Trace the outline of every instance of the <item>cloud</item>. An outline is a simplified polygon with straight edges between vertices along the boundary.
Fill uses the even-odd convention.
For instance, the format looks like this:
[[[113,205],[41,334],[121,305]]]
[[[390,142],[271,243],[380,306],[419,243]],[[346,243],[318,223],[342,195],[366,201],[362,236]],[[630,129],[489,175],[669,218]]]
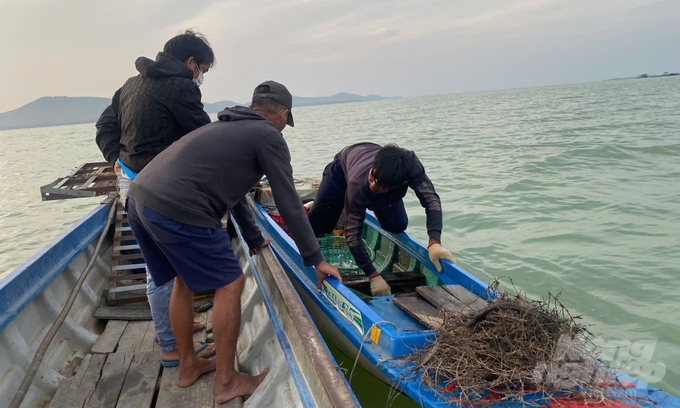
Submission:
[[[645,38],[649,45],[628,46],[629,61],[621,62],[637,73],[641,60],[633,55],[658,49],[658,53],[645,59],[667,70],[679,69],[669,65],[680,58],[662,50],[678,38],[677,21],[680,16],[678,0],[486,0],[466,1],[438,0],[253,0],[248,2],[225,0],[194,2],[167,0],[96,2],[81,0],[42,2],[35,0],[7,0],[0,2],[0,47],[8,60],[17,62],[5,64],[0,82],[0,111],[11,109],[44,95],[73,95],[110,96],[128,77],[136,74],[133,63],[140,54],[153,58],[168,38],[190,27],[205,33],[215,48],[218,64],[207,76],[202,91],[206,102],[224,99],[247,100],[254,85],[265,79],[278,79],[300,95],[325,95],[341,91],[406,95],[514,86],[573,81],[606,76],[611,69],[595,64],[590,51],[609,56],[611,61],[624,55],[618,44],[637,44],[636,38]],[[582,69],[561,69],[563,54],[581,62]],[[550,71],[553,79],[535,71],[540,66]],[[505,68],[517,64],[525,67],[509,74]],[[562,50],[561,54],[552,54],[552,61],[544,58],[554,50]]]

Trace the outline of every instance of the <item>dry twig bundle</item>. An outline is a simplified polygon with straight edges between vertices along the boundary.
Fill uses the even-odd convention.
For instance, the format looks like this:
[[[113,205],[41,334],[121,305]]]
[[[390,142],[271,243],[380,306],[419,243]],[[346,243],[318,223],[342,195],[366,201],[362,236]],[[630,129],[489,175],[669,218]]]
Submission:
[[[507,403],[535,406],[544,406],[548,400],[586,400],[590,402],[604,402],[613,398],[631,400],[621,389],[610,386],[618,384],[614,372],[597,361],[597,356],[592,353],[592,335],[583,324],[576,322],[581,316],[572,316],[556,295],[549,294],[545,300],[530,301],[518,291],[513,295],[500,291],[497,279],[489,289],[501,295],[486,308],[476,312],[452,312],[442,311],[443,325],[437,332],[435,342],[410,358],[409,362],[414,364],[416,372],[423,374],[423,379],[431,388],[440,392],[459,406],[484,406]]]

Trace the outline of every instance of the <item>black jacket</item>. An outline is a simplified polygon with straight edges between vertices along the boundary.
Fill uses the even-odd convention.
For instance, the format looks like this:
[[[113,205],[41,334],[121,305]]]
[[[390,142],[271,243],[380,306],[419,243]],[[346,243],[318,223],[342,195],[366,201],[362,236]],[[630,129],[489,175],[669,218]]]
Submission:
[[[382,146],[372,143],[359,143],[343,149],[340,153],[340,164],[345,175],[347,189],[345,194],[344,217],[345,232],[347,244],[357,264],[368,276],[376,271],[363,244],[362,238],[366,209],[375,210],[389,207],[406,196],[408,186],[414,191],[426,213],[426,219],[427,231],[430,239],[440,240],[442,227],[442,212],[441,201],[432,183],[426,174],[424,167],[413,151],[408,151],[407,161],[409,168],[408,183],[383,194],[375,194],[371,192],[368,181],[368,176],[375,156]]]
[[[275,202],[299,249],[305,265],[312,266],[324,260],[295,187],[289,150],[283,136],[272,123],[261,115],[245,107],[237,107],[219,112],[218,120],[191,133],[169,147],[157,156],[135,179],[131,185],[128,196],[138,202],[173,220],[186,224],[213,229],[222,227],[221,220],[228,209],[233,214],[250,248],[257,248],[265,239],[255,224],[244,197],[265,173],[273,192]]]
[[[125,84],[114,94],[111,105],[105,109],[96,124],[97,131],[96,141],[106,160],[113,163],[120,157],[121,161],[134,172],[138,173],[159,153],[186,134],[210,122],[210,118],[203,109],[200,90],[192,80],[193,72],[181,61],[169,54],[159,52],[155,62],[145,57],[137,58],[135,65],[140,74],[127,80]]]

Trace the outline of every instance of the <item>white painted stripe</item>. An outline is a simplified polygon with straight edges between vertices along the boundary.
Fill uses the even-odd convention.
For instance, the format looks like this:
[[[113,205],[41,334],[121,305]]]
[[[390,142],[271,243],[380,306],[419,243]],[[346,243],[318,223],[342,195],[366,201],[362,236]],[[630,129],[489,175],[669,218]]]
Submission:
[[[117,246],[113,248],[114,251],[127,250],[129,250],[140,249],[139,245],[124,245],[120,246]]]
[[[119,265],[112,268],[112,270],[125,270],[142,269],[146,267],[146,263],[140,263],[136,264],[120,265]]]
[[[145,290],[146,288],[146,284],[142,284],[138,285],[134,285],[119,287],[113,288],[109,288],[109,293],[117,293],[130,291],[135,290]]]

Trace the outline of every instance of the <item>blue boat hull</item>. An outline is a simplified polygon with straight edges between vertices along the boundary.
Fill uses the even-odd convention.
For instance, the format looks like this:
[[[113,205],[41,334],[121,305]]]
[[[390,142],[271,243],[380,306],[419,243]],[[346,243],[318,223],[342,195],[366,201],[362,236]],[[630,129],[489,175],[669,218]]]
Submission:
[[[119,361],[116,357],[126,353],[129,367],[132,355],[153,355],[157,365],[156,376],[144,379],[159,382],[150,388],[147,401],[157,398],[157,406],[189,406],[178,399],[196,397],[196,391],[183,393],[176,390],[178,369],[164,367],[160,377],[160,356],[145,328],[141,337],[132,329],[125,351],[121,351],[118,340],[127,336],[119,331],[114,343],[96,347],[102,327],[94,322],[94,311],[100,304],[101,292],[108,287],[111,261],[114,248],[112,235],[107,235],[99,252],[94,254],[97,238],[105,228],[109,206],[100,205],[0,282],[0,396],[0,408],[6,408],[17,391],[38,347],[61,310],[83,269],[92,257],[96,257],[95,265],[77,296],[75,304],[47,352],[23,402],[22,407],[71,406],[70,395],[89,395],[82,398],[95,398],[121,395],[120,403],[126,394],[123,384],[128,368],[115,374],[121,378],[116,384],[96,375],[108,375],[106,369],[90,371],[87,366],[95,354],[100,364]],[[241,331],[237,347],[237,359],[240,370],[257,374],[267,367],[271,370],[266,380],[248,400],[248,406],[312,408],[359,408],[359,404],[343,376],[336,371],[336,363],[307,313],[289,279],[269,249],[260,250],[255,257],[249,257],[245,241],[240,237],[232,239],[232,247],[245,274],[244,294],[241,299]],[[66,375],[78,365],[77,358],[81,359],[90,379],[87,383],[113,390],[114,394],[95,392],[94,388],[82,390]],[[212,377],[204,376],[195,387],[208,387],[211,391],[201,396],[212,408]],[[146,349],[130,345],[136,341],[146,341]],[[123,322],[126,331],[135,324],[148,322]],[[117,404],[115,400],[106,400],[107,407]],[[129,397],[140,394],[136,389]]]
[[[365,302],[346,286],[334,278],[325,279],[323,290],[317,290],[314,268],[305,267],[294,242],[277,224],[257,202],[251,200],[250,204],[255,219],[263,234],[272,241],[272,249],[290,277],[312,317],[327,341],[331,341],[346,354],[353,358],[357,356],[360,350],[359,364],[379,378],[396,387],[424,407],[455,406],[450,395],[441,395],[424,384],[421,375],[413,376],[412,367],[394,360],[425,346],[434,339],[434,331],[425,329],[402,331],[410,318],[392,304],[391,297],[378,298]],[[444,260],[442,274],[436,273],[425,246],[405,233],[393,234],[381,229],[376,219],[368,211],[365,224],[384,236],[427,268],[445,285],[460,285],[474,294],[486,297],[487,285],[483,282],[457,265]],[[627,395],[645,397],[655,402],[654,406],[667,408],[680,407],[680,400],[623,373],[618,373],[618,381],[631,381],[636,387],[626,389]]]

